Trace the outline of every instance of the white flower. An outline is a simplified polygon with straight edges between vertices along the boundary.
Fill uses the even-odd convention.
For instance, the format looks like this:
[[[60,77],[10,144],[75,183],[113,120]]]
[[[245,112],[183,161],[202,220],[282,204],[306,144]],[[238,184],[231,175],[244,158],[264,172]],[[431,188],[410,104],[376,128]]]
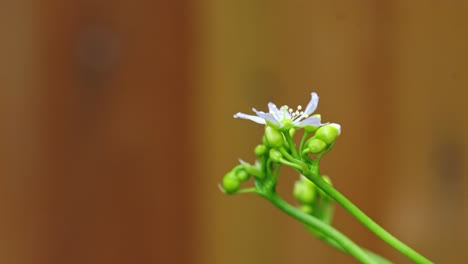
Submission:
[[[234,118],[238,118],[247,119],[260,124],[266,124],[271,125],[278,128],[284,128],[288,129],[293,127],[316,126],[322,126],[321,121],[319,116],[313,116],[309,117],[316,109],[318,105],[319,98],[317,94],[313,92],[311,95],[311,99],[304,111],[302,111],[302,106],[298,106],[296,111],[286,105],[282,106],[278,109],[271,101],[268,105],[269,109],[269,113],[258,111],[254,108],[252,109],[256,114],[256,116],[252,115],[245,114],[240,112],[234,115]]]

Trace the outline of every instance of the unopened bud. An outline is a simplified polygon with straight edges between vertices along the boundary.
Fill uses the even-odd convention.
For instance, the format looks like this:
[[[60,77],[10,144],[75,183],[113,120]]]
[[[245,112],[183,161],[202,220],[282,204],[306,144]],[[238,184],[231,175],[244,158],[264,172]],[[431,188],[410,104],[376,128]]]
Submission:
[[[283,136],[281,133],[281,132],[270,126],[266,126],[265,131],[265,136],[266,142],[268,146],[277,148],[283,146],[284,141]]]
[[[255,155],[259,156],[263,156],[266,152],[267,151],[267,147],[264,145],[263,144],[256,146],[256,147],[254,151]]]
[[[246,170],[242,169],[241,169],[236,172],[236,177],[242,182],[244,182],[248,180],[250,175],[248,174]]]
[[[294,137],[295,134],[297,130],[295,128],[291,128],[289,131],[289,135],[292,137]]]
[[[333,186],[332,183],[331,179],[326,175],[322,175],[322,179],[330,185]]]
[[[240,181],[234,173],[234,172],[230,171],[232,172],[227,173],[223,179],[222,186],[224,190],[227,194],[231,194],[236,192],[239,190],[240,186]]]
[[[341,126],[338,124],[329,124],[318,129],[315,134],[315,138],[319,139],[323,141],[328,144],[329,144],[333,143],[340,134],[341,132]]]
[[[327,144],[323,141],[319,139],[311,139],[308,144],[308,148],[311,153],[316,154],[320,153],[321,152],[326,148]]]
[[[310,215],[312,214],[314,210],[312,206],[308,205],[301,205],[300,208],[301,211],[305,213]]]
[[[280,162],[280,160],[281,160],[283,156],[282,156],[281,152],[275,149],[270,149],[269,153],[270,159],[274,161],[275,162]]]
[[[312,204],[315,200],[315,196],[316,192],[314,187],[308,184],[301,180],[297,181],[296,181],[294,186],[293,193],[294,197],[302,204]]]

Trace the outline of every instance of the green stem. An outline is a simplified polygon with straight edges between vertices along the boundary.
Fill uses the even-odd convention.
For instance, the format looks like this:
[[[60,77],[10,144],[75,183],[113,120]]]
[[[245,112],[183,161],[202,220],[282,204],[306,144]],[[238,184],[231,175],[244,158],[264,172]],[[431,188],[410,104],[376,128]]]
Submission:
[[[257,188],[253,187],[249,188],[247,188],[241,189],[236,192],[236,194],[251,193],[258,193]]]
[[[284,131],[283,134],[290,148],[293,155],[296,159],[300,159],[300,158],[297,151],[294,143],[291,136],[288,131]]]
[[[327,194],[334,199],[351,214],[365,226],[383,240],[391,246],[415,262],[421,264],[432,263],[432,262],[405,244],[399,240],[375,222],[344,196],[321,178],[318,174],[308,171],[303,174],[312,181]]]
[[[289,161],[294,162],[296,162],[296,159],[292,156],[287,151],[284,147],[281,147],[279,150],[282,155],[286,157]]]
[[[283,164],[294,168],[298,170],[301,170],[302,168],[301,166],[295,163],[291,162],[290,162],[287,160],[283,158],[282,159],[281,157],[280,162]]]
[[[392,262],[377,254],[371,251],[364,248],[362,248],[365,253],[377,263],[380,264],[392,264]],[[343,252],[344,253],[349,254],[346,250],[335,241],[331,239],[328,237],[321,236],[317,236],[320,240],[337,249]]]
[[[334,143],[332,143],[332,144],[328,146],[326,150],[319,154],[317,158],[317,161],[320,162],[320,161],[323,157],[323,156],[329,152],[330,152],[334,145]]]
[[[304,134],[300,143],[299,148],[299,153],[302,153],[304,145],[305,142],[307,138],[311,133],[310,133],[306,131],[304,131]]]
[[[282,199],[275,193],[271,193],[267,194],[260,194],[267,199],[282,211],[305,224],[319,231],[326,236],[332,238],[340,247],[358,260],[362,263],[372,263],[378,264],[370,257],[356,244],[351,240],[337,230],[330,226],[324,223],[318,219],[303,212],[299,210]]]

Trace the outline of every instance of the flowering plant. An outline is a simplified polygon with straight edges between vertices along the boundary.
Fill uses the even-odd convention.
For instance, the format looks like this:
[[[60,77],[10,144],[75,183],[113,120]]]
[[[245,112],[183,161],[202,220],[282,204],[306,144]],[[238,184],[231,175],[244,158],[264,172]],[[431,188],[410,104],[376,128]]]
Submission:
[[[253,164],[240,160],[240,164],[225,175],[220,186],[221,190],[227,194],[254,193],[268,200],[282,211],[303,223],[311,234],[333,247],[352,256],[362,263],[377,264],[393,263],[388,260],[372,252],[361,247],[332,226],[334,203],[338,203],[366,227],[387,243],[416,263],[432,263],[432,262],[396,238],[371,219],[347,198],[334,188],[329,177],[321,174],[320,167],[321,160],[333,147],[341,132],[341,125],[334,123],[321,123],[321,116],[317,114],[312,115],[317,108],[319,99],[316,93],[312,93],[310,101],[303,112],[300,105],[294,110],[286,105],[279,108],[273,103],[268,104],[268,113],[253,109],[256,115],[249,115],[242,113],[237,113],[233,117],[246,119],[265,126],[265,132],[260,145],[256,146],[254,152],[259,159]],[[296,170],[299,174],[299,178],[294,185],[293,194],[299,204],[297,208],[280,197],[276,191],[277,180],[282,166],[288,166]],[[299,130],[303,130],[303,135],[298,147],[293,139]],[[255,187],[241,188],[241,184],[248,181],[252,176]]]

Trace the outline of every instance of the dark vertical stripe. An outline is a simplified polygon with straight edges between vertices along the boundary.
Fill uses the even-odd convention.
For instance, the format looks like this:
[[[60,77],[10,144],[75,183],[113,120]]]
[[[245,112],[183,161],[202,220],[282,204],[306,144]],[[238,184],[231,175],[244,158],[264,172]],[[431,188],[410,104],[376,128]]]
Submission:
[[[43,205],[47,213],[47,235],[43,240],[48,244],[43,263],[190,263],[189,243],[190,197],[188,182],[190,161],[187,157],[188,146],[187,137],[189,77],[190,18],[186,1],[77,1],[67,2],[48,0],[43,10],[44,28],[42,100],[42,134],[44,155],[42,175]]]

